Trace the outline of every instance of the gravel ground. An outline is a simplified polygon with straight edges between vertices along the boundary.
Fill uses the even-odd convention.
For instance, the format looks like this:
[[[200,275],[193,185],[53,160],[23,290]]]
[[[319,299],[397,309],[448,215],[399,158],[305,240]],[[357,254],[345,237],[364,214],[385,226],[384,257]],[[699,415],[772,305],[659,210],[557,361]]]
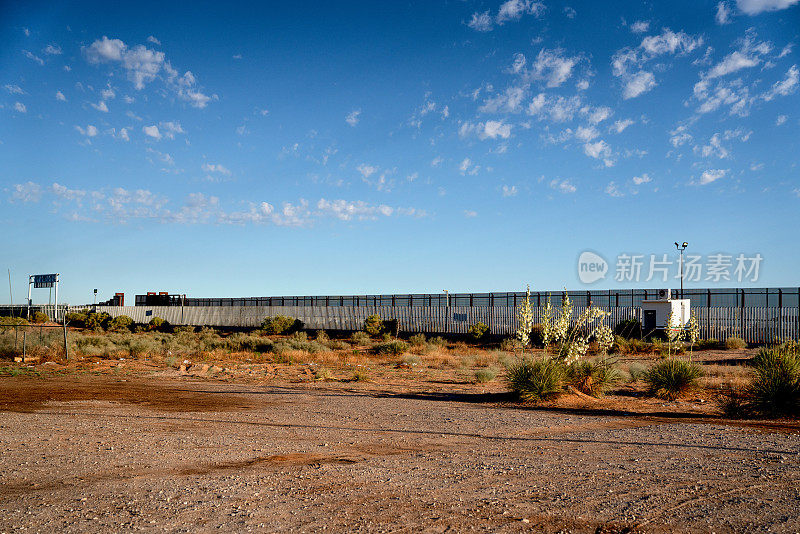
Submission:
[[[449,531],[642,532],[800,532],[800,429],[796,423],[742,426],[710,418],[596,415],[575,410],[539,410],[504,402],[476,402],[477,396],[406,394],[377,390],[368,384],[248,385],[174,379],[126,379],[100,376],[46,379],[0,378],[0,532],[167,531],[286,531],[445,532]]]

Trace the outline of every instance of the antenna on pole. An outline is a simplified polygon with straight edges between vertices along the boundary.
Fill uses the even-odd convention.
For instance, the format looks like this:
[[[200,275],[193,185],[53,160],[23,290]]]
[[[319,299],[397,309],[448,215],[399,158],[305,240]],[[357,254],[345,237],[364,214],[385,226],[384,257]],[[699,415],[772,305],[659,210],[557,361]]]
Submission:
[[[10,295],[10,304],[12,308],[12,317],[13,315],[13,295],[11,279],[10,268],[8,268],[9,291]]]

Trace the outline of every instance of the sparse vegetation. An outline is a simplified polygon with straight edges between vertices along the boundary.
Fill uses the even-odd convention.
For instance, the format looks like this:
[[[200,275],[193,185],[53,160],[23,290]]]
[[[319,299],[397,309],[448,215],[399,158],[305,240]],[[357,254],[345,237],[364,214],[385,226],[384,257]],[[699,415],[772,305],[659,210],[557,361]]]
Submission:
[[[302,329],[302,322],[296,319],[290,317],[278,315],[278,316],[265,318],[261,325],[261,329],[265,334],[272,335],[288,334]]]
[[[776,347],[761,349],[754,360],[754,377],[747,390],[749,397],[749,403],[755,412],[768,416],[793,416],[800,415],[800,350],[795,342]]]
[[[477,369],[474,374],[476,382],[481,383],[485,383],[490,382],[495,379],[497,375],[497,371],[493,368]]]
[[[384,333],[384,326],[380,316],[375,314],[369,316],[365,319],[364,326],[364,330],[367,334],[371,336],[376,337]]]
[[[408,344],[400,340],[395,340],[383,343],[374,346],[373,351],[377,354],[386,355],[399,356],[407,352],[409,348]]]
[[[351,342],[355,345],[369,345],[371,342],[371,338],[367,333],[360,331],[353,333],[350,338]]]
[[[747,347],[747,343],[741,338],[737,337],[728,337],[725,341],[725,348],[728,350],[732,350],[743,349]]]
[[[621,374],[611,361],[607,359],[596,359],[594,360],[581,360],[574,362],[566,367],[566,383],[581,392],[597,397],[603,396],[609,388],[621,380]]]
[[[418,333],[419,334],[412,335],[409,339],[409,343],[413,346],[417,347],[424,346],[426,342],[426,338],[424,334]]]
[[[50,321],[50,319],[45,313],[38,311],[36,311],[33,315],[31,322],[35,323],[36,324],[46,323]]]

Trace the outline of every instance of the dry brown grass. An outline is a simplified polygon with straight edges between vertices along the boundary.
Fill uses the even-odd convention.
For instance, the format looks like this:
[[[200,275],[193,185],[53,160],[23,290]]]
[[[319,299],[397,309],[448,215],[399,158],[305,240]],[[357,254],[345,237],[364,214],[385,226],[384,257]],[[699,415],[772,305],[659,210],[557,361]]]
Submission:
[[[750,369],[744,366],[734,365],[703,365],[704,376],[700,381],[701,386],[710,389],[723,389],[727,387],[741,388],[749,383],[751,373]]]

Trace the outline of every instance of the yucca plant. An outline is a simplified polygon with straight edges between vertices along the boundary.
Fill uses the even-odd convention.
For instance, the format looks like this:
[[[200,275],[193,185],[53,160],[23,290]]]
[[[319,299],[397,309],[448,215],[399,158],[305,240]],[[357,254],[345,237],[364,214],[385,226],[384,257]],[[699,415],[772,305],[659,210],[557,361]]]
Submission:
[[[701,367],[697,364],[688,360],[669,358],[663,360],[656,364],[646,373],[645,378],[651,395],[668,400],[674,400],[696,387],[698,380],[703,374]]]
[[[751,407],[757,412],[767,416],[783,416],[800,414],[800,353],[795,345],[784,345],[767,349],[761,349],[754,359],[755,375],[748,389]]]
[[[598,359],[596,360],[581,360],[574,362],[566,367],[566,379],[567,383],[579,391],[583,393],[597,397],[604,395],[607,390],[621,379],[621,374],[611,361],[607,359]]]
[[[529,401],[539,401],[557,396],[563,392],[564,365],[554,358],[544,357],[535,359],[523,358],[511,364],[507,369],[506,378],[512,391],[522,400]]]

